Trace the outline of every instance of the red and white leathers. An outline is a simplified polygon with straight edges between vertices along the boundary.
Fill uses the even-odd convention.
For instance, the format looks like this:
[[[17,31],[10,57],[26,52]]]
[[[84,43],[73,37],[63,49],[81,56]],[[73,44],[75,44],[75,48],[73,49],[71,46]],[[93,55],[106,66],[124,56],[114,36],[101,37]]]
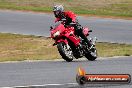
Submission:
[[[90,45],[89,41],[83,33],[83,31],[82,33],[83,29],[82,26],[78,23],[76,17],[77,17],[76,14],[75,15],[72,11],[68,11],[66,12],[62,12],[57,16],[56,17],[55,22],[57,22],[61,20],[62,19],[66,19],[65,24],[68,25],[72,22],[76,23],[75,27],[74,25],[75,30],[75,34],[79,36],[83,39],[84,39],[84,41],[89,45],[87,46],[91,46],[91,43]]]
[[[76,22],[76,16],[72,11],[68,11],[66,12],[62,12],[62,14],[60,14],[57,18],[56,16],[55,22],[60,21],[60,20],[65,18],[66,20],[66,22],[71,23],[72,22]]]

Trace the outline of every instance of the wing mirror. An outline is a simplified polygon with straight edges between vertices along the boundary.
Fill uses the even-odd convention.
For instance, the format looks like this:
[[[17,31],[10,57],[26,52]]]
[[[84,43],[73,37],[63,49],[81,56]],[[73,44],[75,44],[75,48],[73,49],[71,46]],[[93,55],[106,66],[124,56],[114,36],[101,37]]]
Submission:
[[[90,32],[92,32],[92,30],[87,31]]]

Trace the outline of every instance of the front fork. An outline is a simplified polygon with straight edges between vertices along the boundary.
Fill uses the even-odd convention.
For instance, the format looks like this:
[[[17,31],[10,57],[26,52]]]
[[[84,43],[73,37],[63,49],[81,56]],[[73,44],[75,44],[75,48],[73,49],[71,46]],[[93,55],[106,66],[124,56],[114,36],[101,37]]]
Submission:
[[[95,47],[95,42],[96,44],[97,38],[95,36],[94,38],[90,38],[89,40],[91,44],[91,47],[88,49],[90,50]]]
[[[68,41],[65,39],[59,39],[54,41],[56,42],[52,45],[54,46],[58,44],[60,42],[65,42],[63,43],[68,44]]]

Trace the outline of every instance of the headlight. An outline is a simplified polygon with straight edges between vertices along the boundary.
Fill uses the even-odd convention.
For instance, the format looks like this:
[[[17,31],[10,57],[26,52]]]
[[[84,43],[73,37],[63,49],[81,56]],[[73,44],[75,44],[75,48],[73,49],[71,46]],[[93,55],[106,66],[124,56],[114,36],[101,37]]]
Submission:
[[[60,35],[60,31],[58,31],[54,33],[53,36],[56,37]]]

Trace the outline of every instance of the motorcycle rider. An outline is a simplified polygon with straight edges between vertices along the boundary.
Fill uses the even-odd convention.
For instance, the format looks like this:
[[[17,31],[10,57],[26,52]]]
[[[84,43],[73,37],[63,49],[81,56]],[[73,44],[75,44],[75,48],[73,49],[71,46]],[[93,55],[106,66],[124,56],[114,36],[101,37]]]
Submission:
[[[91,45],[89,41],[85,35],[84,35],[83,31],[83,27],[79,24],[77,18],[76,20],[76,15],[71,11],[64,11],[64,7],[61,5],[56,5],[53,7],[53,11],[56,18],[55,22],[60,21],[60,20],[65,19],[66,21],[65,20],[65,25],[69,25],[71,23],[75,23],[74,27],[75,31],[75,34],[81,37],[88,45],[89,48]]]

